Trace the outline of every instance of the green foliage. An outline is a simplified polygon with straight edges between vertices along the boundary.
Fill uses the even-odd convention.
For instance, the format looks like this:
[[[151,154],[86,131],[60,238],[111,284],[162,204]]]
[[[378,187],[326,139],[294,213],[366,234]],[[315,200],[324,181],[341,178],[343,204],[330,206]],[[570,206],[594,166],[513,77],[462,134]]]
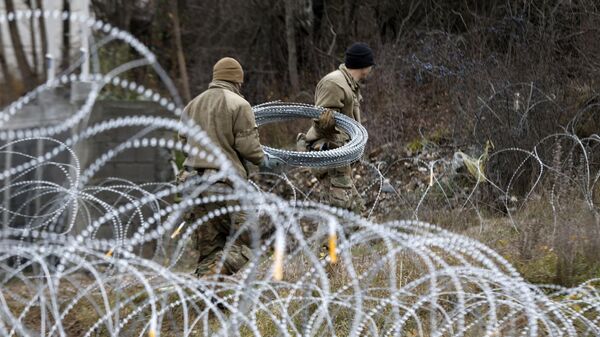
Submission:
[[[423,139],[414,139],[413,141],[409,142],[406,146],[407,150],[408,150],[412,153],[417,153],[421,151],[424,147],[427,141]]]
[[[177,167],[179,170],[183,169],[183,164],[185,160],[185,156],[183,152],[182,151],[172,150],[173,158]]]

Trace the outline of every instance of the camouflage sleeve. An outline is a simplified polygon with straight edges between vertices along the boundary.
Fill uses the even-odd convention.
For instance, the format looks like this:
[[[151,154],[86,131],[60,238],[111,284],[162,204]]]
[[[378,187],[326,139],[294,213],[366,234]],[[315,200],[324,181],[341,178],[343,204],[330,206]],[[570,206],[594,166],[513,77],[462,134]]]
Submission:
[[[331,81],[321,81],[317,86],[315,93],[315,105],[334,110],[340,112],[344,105],[344,99],[345,95],[343,89],[337,84]]]
[[[256,165],[260,165],[264,157],[264,153],[261,145],[259,139],[258,127],[257,127],[254,114],[249,104],[244,104],[240,109],[234,121],[234,149],[240,154],[242,158],[247,160]]]

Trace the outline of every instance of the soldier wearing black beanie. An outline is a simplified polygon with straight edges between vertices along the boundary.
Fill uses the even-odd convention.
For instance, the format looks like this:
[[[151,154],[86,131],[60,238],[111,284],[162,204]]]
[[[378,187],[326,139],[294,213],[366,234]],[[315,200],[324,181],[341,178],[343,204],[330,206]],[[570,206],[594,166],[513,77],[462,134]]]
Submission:
[[[361,123],[361,111],[360,107],[362,99],[360,88],[360,82],[366,79],[375,65],[373,51],[364,43],[355,43],[346,50],[344,63],[337,69],[323,77],[319,82],[315,90],[315,105],[341,113]],[[365,210],[365,205],[360,194],[354,184],[351,165],[329,169],[325,172],[320,171],[315,174],[325,188],[324,198],[328,200],[330,205],[352,211],[359,214]],[[341,146],[349,140],[349,136],[342,130],[336,126],[330,127],[332,114],[329,110],[327,113],[323,113],[319,119],[314,121],[312,126],[306,134],[302,133],[297,136],[299,150],[308,151],[325,150]],[[329,129],[325,130],[324,125],[330,125]]]
[[[360,69],[375,65],[373,53],[367,44],[358,42],[354,44],[346,50],[345,55],[345,61],[344,63],[348,69]]]

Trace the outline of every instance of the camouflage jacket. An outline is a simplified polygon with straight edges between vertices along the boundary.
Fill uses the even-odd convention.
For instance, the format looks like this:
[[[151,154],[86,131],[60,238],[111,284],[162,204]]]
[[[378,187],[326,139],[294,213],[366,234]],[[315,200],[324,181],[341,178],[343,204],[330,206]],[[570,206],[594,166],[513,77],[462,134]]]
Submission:
[[[315,93],[315,105],[339,112],[361,123],[360,103],[362,100],[359,83],[353,78],[344,64],[341,64],[338,69],[330,73],[321,79],[317,85]],[[341,146],[350,139],[348,135],[342,130],[336,126],[332,116],[322,116],[319,119],[314,121],[307,133],[298,135],[298,148],[306,147],[306,150],[325,150]],[[329,127],[330,131],[325,130]]]
[[[334,110],[339,112],[361,123],[361,117],[360,104],[362,100],[359,83],[353,78],[344,64],[341,64],[338,69],[323,77],[317,85],[315,92],[315,105]]]
[[[262,161],[265,154],[259,141],[259,136],[254,114],[249,103],[242,97],[236,87],[231,83],[224,81],[213,81],[207,90],[192,100],[185,108],[181,116],[182,121],[192,120],[206,132],[213,143],[222,150],[242,177],[247,177],[248,173],[244,163],[244,159],[258,166]],[[196,168],[215,169],[219,168],[217,164],[199,156],[189,157],[184,160],[184,165]],[[203,149],[201,145],[182,134],[179,135],[180,140],[193,146]]]

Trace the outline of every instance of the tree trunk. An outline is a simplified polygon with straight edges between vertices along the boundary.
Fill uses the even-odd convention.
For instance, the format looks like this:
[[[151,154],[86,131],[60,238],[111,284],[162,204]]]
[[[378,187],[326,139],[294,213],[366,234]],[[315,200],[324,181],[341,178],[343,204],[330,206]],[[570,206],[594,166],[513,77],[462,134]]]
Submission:
[[[175,40],[177,59],[180,77],[181,88],[183,92],[184,99],[188,102],[191,100],[191,95],[189,85],[189,81],[187,73],[187,68],[182,45],[181,36],[180,22],[178,12],[178,1],[174,0],[169,1],[170,4],[173,23],[173,32]]]
[[[61,68],[62,69],[66,69],[69,67],[70,51],[70,20],[68,19],[63,21],[62,44]],[[70,5],[69,0],[63,0],[63,12],[68,12],[70,15]]]
[[[37,75],[39,70],[38,53],[36,34],[35,23],[35,17],[32,15],[29,22],[30,28],[31,51],[32,59],[32,64],[33,72]],[[25,2],[29,9],[33,12],[35,8],[31,0],[26,0]]]
[[[17,24],[15,20],[13,20],[8,22],[8,26],[12,44],[15,54],[18,68],[22,78],[22,80],[26,87],[26,90],[30,90],[34,88],[37,82],[36,77],[31,68],[28,62],[19,33]],[[7,12],[14,12],[15,9],[13,0],[5,0],[5,6]]]
[[[8,68],[8,67],[4,53],[4,45],[2,29],[2,25],[0,25],[0,70],[2,71],[4,80],[5,80],[4,86],[2,91],[4,92],[6,98],[10,98],[12,95],[12,85],[14,84],[14,80],[11,73]]]
[[[44,59],[46,54],[48,53],[48,47],[47,36],[46,25],[44,15],[39,16],[39,23],[40,35],[42,51],[42,59]],[[42,0],[36,0],[36,4],[38,9],[43,12],[43,7]],[[43,66],[42,67],[45,81],[47,78],[47,70],[45,65]]]
[[[294,8],[295,0],[285,0],[285,17],[286,35],[288,54],[288,69],[291,88],[291,92],[296,95],[299,91],[299,82],[297,64],[297,56],[296,35],[294,15],[295,13]]]

